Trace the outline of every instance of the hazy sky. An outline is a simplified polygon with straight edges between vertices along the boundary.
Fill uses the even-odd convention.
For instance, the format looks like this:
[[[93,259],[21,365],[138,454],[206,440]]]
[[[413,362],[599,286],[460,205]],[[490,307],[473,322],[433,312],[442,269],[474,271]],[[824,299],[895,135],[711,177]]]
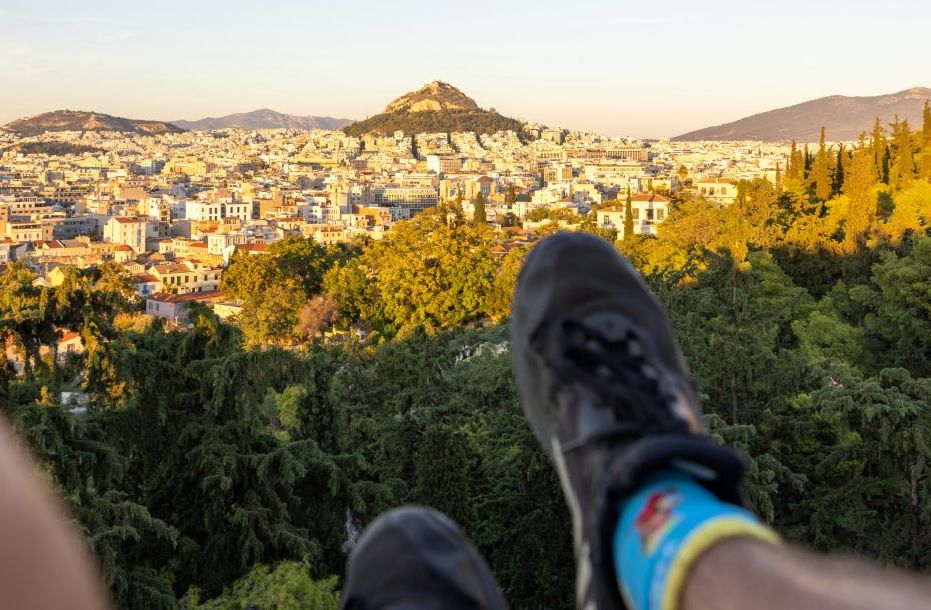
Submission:
[[[286,113],[361,118],[377,113],[396,96],[436,79],[453,83],[483,106],[511,116],[613,135],[668,136],[829,94],[872,95],[931,85],[928,29],[931,24],[931,2],[920,0],[695,1],[631,2],[624,0],[468,0],[464,2],[396,0],[262,1],[0,0],[0,123],[54,109],[93,110],[131,118],[194,119],[268,107]]]

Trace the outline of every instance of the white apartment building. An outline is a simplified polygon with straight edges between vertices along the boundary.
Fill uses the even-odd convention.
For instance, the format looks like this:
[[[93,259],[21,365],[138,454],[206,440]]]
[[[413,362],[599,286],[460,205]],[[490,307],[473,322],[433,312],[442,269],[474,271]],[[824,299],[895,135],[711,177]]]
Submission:
[[[633,222],[634,234],[657,235],[657,225],[665,220],[668,216],[671,199],[657,194],[639,194],[631,196],[631,203]],[[598,227],[617,231],[619,239],[624,237],[625,211],[625,204],[596,211],[596,216]]]
[[[116,216],[110,218],[104,225],[103,236],[104,242],[126,245],[133,249],[137,254],[146,251],[146,241],[149,225],[154,223],[148,218],[140,217]]]
[[[206,237],[207,248],[210,255],[222,256],[233,246],[248,243],[248,237],[243,233],[208,233]]]
[[[195,201],[187,201],[185,207],[185,218],[190,221],[214,221],[219,220],[222,216],[222,204],[217,202]]]
[[[184,216],[188,221],[217,221],[224,218],[237,218],[245,222],[251,219],[252,213],[252,204],[244,202],[227,202],[187,201],[185,205]]]
[[[400,218],[408,218],[412,215],[429,207],[437,206],[438,200],[437,189],[430,187],[381,186],[372,189],[372,203],[379,206],[395,207],[399,209]]]
[[[703,179],[695,182],[694,187],[697,193],[706,199],[722,205],[730,205],[736,200],[737,194],[737,186],[731,181],[724,179],[716,178],[714,179]]]
[[[221,213],[223,218],[237,218],[244,222],[250,221],[252,214],[252,202],[233,201],[222,204],[222,208]]]

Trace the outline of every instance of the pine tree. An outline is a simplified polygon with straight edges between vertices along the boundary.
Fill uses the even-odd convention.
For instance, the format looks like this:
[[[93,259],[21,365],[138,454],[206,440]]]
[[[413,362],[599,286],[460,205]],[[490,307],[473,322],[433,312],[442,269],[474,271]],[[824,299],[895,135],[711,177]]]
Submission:
[[[624,232],[623,236],[624,240],[632,239],[634,232],[634,224],[632,203],[632,199],[629,186],[627,192],[627,196],[625,204]]]
[[[798,150],[796,141],[793,138],[792,142],[788,165],[787,177],[791,180],[798,179],[800,176],[800,166],[798,156]]]
[[[516,191],[515,186],[512,184],[508,186],[505,197],[505,203],[512,206],[516,201]]]
[[[884,167],[887,144],[885,132],[879,117],[876,117],[874,124],[871,142],[871,149],[877,176],[885,182],[888,171],[884,171]]]
[[[826,201],[830,196],[832,186],[828,164],[829,160],[825,140],[825,130],[822,126],[820,135],[819,146],[812,168],[812,176],[814,184],[814,190],[815,198],[821,201]]]
[[[778,160],[776,164],[775,175],[775,185],[777,190],[781,190],[782,182],[782,175],[781,166]]]
[[[844,192],[849,198],[845,229],[844,248],[849,253],[854,253],[863,246],[875,222],[876,210],[876,199],[873,189],[877,179],[876,168],[872,148],[868,148],[862,138],[860,144],[854,153],[850,165],[850,170],[844,186]]]
[[[920,151],[920,155],[916,158],[916,162],[919,176],[927,180],[931,180],[931,105],[927,100],[924,106],[923,117],[923,121]]]
[[[844,167],[846,155],[843,144],[839,146],[836,162],[832,187],[832,195],[836,195],[842,192],[844,180]]]
[[[912,148],[912,137],[907,119],[899,122],[897,116],[894,124],[893,135],[895,147],[894,156],[889,173],[889,184],[896,190],[903,189],[908,187],[914,175],[914,156]]]
[[[931,146],[931,106],[927,100],[924,105],[923,116],[923,126],[922,130],[924,147]]]
[[[484,194],[479,190],[474,200],[474,204],[473,223],[477,225],[480,224],[487,224],[487,218]]]

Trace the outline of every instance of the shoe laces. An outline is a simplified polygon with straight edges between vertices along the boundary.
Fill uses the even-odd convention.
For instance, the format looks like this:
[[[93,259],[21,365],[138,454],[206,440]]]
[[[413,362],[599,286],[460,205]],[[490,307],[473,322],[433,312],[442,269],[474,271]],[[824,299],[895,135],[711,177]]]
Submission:
[[[613,439],[619,436],[636,438],[650,434],[688,432],[688,424],[676,415],[673,406],[676,399],[662,387],[660,370],[646,358],[643,342],[634,332],[628,329],[611,337],[583,322],[571,319],[562,321],[558,339],[561,349],[556,367],[563,380],[577,382],[594,391],[604,404],[615,410],[619,424],[599,431],[595,436],[576,440],[563,448],[569,450],[594,440]]]

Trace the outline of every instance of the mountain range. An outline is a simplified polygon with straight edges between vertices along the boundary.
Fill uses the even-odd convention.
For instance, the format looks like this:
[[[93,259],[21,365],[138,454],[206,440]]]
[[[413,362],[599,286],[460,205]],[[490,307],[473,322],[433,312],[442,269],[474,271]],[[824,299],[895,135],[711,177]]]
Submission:
[[[352,136],[371,134],[385,135],[398,131],[408,133],[470,131],[482,134],[511,130],[521,134],[523,126],[521,121],[501,115],[493,109],[483,109],[456,87],[441,81],[434,81],[413,92],[409,92],[390,102],[381,113],[357,122],[342,118],[288,115],[267,109],[190,121],[162,121],[129,119],[96,112],[61,110],[41,114],[14,121],[0,128],[24,136],[37,135],[47,131],[117,131],[150,135],[181,132],[187,130],[208,130],[235,127],[247,129],[286,128],[310,130],[317,129],[340,129]],[[884,123],[891,123],[895,118],[906,119],[915,127],[921,126],[924,103],[931,98],[931,88],[916,87],[896,93],[874,96],[829,96],[757,114],[728,123],[677,135],[673,140],[745,140],[814,142],[818,140],[820,129],[824,126],[829,141],[856,140],[862,131],[870,128],[877,117]]]
[[[676,136],[673,140],[751,140],[774,141],[794,140],[806,142],[818,142],[821,126],[825,128],[827,139],[835,141],[856,140],[864,130],[870,129],[877,117],[885,124],[890,124],[898,116],[900,120],[907,119],[913,127],[921,125],[924,102],[931,99],[931,88],[915,87],[895,93],[883,95],[854,97],[838,95],[825,97],[757,114],[728,123],[698,130]]]
[[[188,130],[212,130],[238,127],[244,129],[266,129],[285,128],[307,130],[321,129],[330,130],[340,129],[352,123],[351,119],[327,117],[290,115],[266,108],[244,113],[239,113],[218,117],[209,117],[193,121],[181,120],[170,121],[174,124]]]
[[[520,133],[524,125],[521,121],[501,115],[493,109],[483,110],[470,98],[454,86],[441,81],[434,81],[413,92],[409,92],[389,103],[382,113],[352,124],[342,130],[349,135],[358,136],[369,134],[387,135],[399,130],[408,133],[470,131],[482,134],[511,130]]]
[[[185,130],[170,123],[162,121],[129,119],[95,112],[63,110],[57,110],[17,120],[5,125],[4,129],[18,134],[22,136],[34,136],[45,132],[66,131],[113,131],[151,135],[182,132]]]

